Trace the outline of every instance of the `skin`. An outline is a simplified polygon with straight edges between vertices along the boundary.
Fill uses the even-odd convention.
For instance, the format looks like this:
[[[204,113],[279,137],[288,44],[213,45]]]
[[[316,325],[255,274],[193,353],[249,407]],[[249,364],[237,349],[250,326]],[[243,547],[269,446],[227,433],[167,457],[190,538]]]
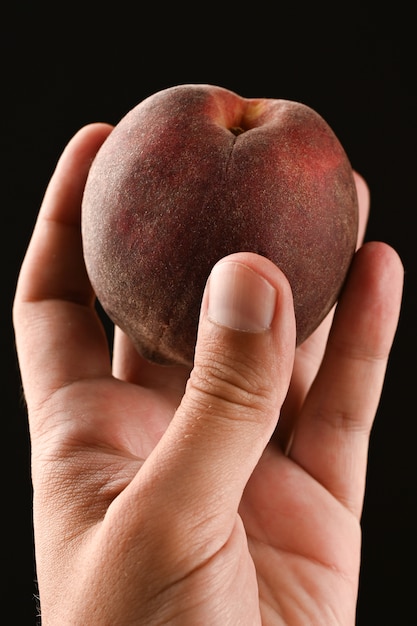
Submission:
[[[213,288],[220,287],[213,274],[203,298],[194,370],[179,366],[168,368],[144,362],[136,353],[127,337],[116,328],[113,363],[104,332],[94,309],[94,296],[83,261],[80,233],[80,202],[91,159],[111,129],[108,125],[96,124],[81,129],[68,145],[50,182],[19,278],[14,307],[16,340],[30,424],[34,494],[34,525],[38,581],[43,625],[163,625],[352,625],[355,621],[361,542],[360,519],[363,500],[369,438],[384,379],[386,365],[398,321],[404,269],[396,252],[385,243],[371,242],[359,248],[337,308],[303,346],[295,350],[295,324],[291,290],[282,272],[262,256],[239,253],[228,258],[267,280],[277,293],[271,323],[264,331],[244,332],[215,321]],[[365,182],[356,175],[361,209],[362,234],[366,221],[369,198]]]
[[[182,85],[160,91],[139,103],[119,122],[92,165],[83,197],[82,224],[84,255],[89,276],[101,304],[115,324],[128,334],[141,354],[159,363],[181,363],[192,367],[201,299],[207,277],[216,262],[231,252],[252,250],[270,259],[282,269],[291,285],[297,324],[297,341],[300,345],[317,327],[335,303],[354,254],[357,237],[357,197],[351,165],[343,148],[330,127],[317,112],[298,102],[276,99],[246,99],[228,90],[211,85]]]

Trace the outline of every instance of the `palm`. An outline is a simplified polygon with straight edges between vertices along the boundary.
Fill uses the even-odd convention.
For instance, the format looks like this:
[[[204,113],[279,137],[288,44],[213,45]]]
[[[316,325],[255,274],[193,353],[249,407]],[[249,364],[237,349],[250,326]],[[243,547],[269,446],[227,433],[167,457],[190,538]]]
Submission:
[[[359,560],[360,532],[358,520],[301,468],[280,453],[270,451],[265,456],[250,479],[241,507],[241,513],[248,537],[250,551],[256,567],[260,592],[260,604],[267,607],[266,612],[275,610],[279,615],[285,615],[284,623],[323,623],[344,623],[343,619],[336,619],[346,597],[355,597]],[[333,620],[324,618],[323,607],[333,616]],[[351,555],[346,560],[347,549]]]
[[[225,595],[225,606],[229,606],[234,595],[237,614],[242,612],[242,594],[247,600],[243,613],[253,612],[253,618],[267,624],[281,615],[284,622],[317,614],[318,621],[323,605],[336,616],[346,594],[355,595],[359,558],[360,532],[358,520],[312,477],[283,453],[279,437],[284,438],[277,429],[276,440],[271,441],[248,483],[241,502],[239,513],[243,529],[238,515],[229,542],[234,548],[226,547],[208,561],[208,565],[199,569],[199,576],[206,580],[201,600],[203,614],[209,614],[213,607],[207,607],[215,597],[218,602],[219,587]],[[181,385],[185,382],[186,370],[172,370],[172,379],[176,381],[167,392],[166,380],[161,384],[164,394],[159,389],[158,376],[169,377],[169,369],[145,365],[134,353],[126,337],[118,334],[116,344],[116,366],[117,374],[131,379],[136,377],[135,384],[114,379],[108,382],[108,391],[94,390],[94,399],[105,397],[107,416],[103,416],[103,405],[93,413],[112,426],[107,432],[108,441],[101,441],[107,446],[123,441],[123,446],[118,446],[122,473],[133,478],[144,461],[152,452],[172,418],[181,396]],[[309,383],[316,373],[328,327],[329,319],[298,353],[295,369],[298,379],[294,383],[300,397],[296,398],[295,390],[288,398],[287,404],[301,406]],[[284,406],[285,433],[296,420]],[[190,574],[184,577],[182,585],[194,589],[196,585],[190,566]],[[226,570],[235,574],[220,586],[218,578]],[[139,384],[145,378],[153,389],[145,388]],[[346,560],[346,543],[352,556]],[[217,590],[214,596],[209,591],[212,586]],[[124,349],[128,357],[120,356]],[[120,482],[120,492],[126,483]],[[103,502],[104,511],[109,502]]]

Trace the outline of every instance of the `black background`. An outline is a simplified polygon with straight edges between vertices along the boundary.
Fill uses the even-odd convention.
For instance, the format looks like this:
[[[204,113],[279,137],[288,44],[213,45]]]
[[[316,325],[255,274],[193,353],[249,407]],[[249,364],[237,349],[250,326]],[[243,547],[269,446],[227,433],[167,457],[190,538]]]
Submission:
[[[386,241],[398,250],[406,269],[403,309],[371,442],[367,488],[363,518],[363,555],[357,625],[416,625],[415,592],[416,530],[416,415],[414,406],[416,335],[416,246],[415,241],[417,108],[416,87],[417,69],[412,17],[398,5],[377,12],[350,5],[335,9],[271,6],[210,5],[192,9],[192,5],[145,8],[121,3],[93,10],[92,5],[47,7],[34,3],[17,3],[3,11],[1,28],[2,186],[2,236],[1,363],[3,451],[2,567],[6,582],[2,611],[11,611],[10,624],[35,624],[34,581],[31,526],[31,494],[27,426],[14,347],[11,309],[17,275],[49,177],[66,142],[83,125],[96,121],[115,123],[145,96],[165,87],[186,82],[219,84],[249,97],[267,97],[299,100],[314,108],[330,123],[344,146],[354,167],[366,178],[371,189],[372,203],[367,238]]]

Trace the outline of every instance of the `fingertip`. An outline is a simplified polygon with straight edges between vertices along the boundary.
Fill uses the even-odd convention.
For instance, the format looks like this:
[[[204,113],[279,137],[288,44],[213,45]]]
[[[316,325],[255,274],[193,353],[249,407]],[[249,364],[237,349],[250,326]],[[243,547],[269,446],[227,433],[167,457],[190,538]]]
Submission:
[[[271,261],[261,255],[246,253],[233,253],[223,258],[214,266],[208,281],[203,299],[195,352],[194,369],[210,363],[216,363],[215,369],[220,371],[226,362],[228,371],[251,371],[255,380],[264,379],[266,387],[276,385],[277,374],[279,370],[281,392],[286,393],[290,378],[294,361],[296,342],[296,328],[292,292],[288,281],[280,269]]]
[[[96,153],[113,129],[110,124],[99,122],[88,124],[80,128],[71,138],[64,149],[58,163],[58,167],[63,163],[73,162],[77,163],[86,163],[89,169],[90,164]]]
[[[255,253],[243,252],[230,254],[216,263],[212,270],[207,286],[206,304],[208,317],[211,321],[219,323],[232,329],[249,332],[262,332],[284,322],[287,327],[286,337],[293,336],[295,346],[295,324],[292,289],[284,273],[271,260]]]
[[[357,191],[359,195],[364,194],[368,194],[369,196],[369,188],[367,183],[365,179],[358,171],[354,170],[353,171],[353,175],[357,189]]]
[[[358,250],[353,260],[347,281],[337,307],[334,328],[332,336],[345,343],[370,345],[369,351],[382,354],[388,354],[397,326],[401,307],[404,273],[403,265],[398,252],[385,242],[373,241],[365,244]]]
[[[357,172],[353,170],[353,174],[356,187],[358,202],[358,228],[357,247],[359,247],[364,240],[369,217],[370,207],[370,191],[367,183],[363,177]]]
[[[79,142],[90,141],[94,139],[99,140],[107,137],[108,135],[114,128],[111,124],[103,122],[93,122],[85,125],[78,129],[70,139],[68,145],[72,144],[74,142]]]
[[[359,203],[363,203],[365,205],[369,204],[370,198],[370,190],[367,182],[363,176],[355,170],[353,170],[353,175],[358,197]]]
[[[40,213],[43,218],[66,221],[72,223],[74,219],[74,208],[77,209],[75,220],[79,220],[79,209],[86,181],[91,164],[97,152],[112,130],[112,126],[104,123],[94,123],[85,126],[78,130],[69,141],[62,153],[46,190]]]
[[[249,332],[261,332],[270,328],[275,311],[277,292],[274,286],[260,274],[241,262],[229,260],[216,265],[211,273],[209,284],[208,317],[214,322],[229,328]]]
[[[366,264],[372,273],[377,273],[392,286],[397,285],[401,285],[404,273],[404,268],[402,260],[397,250],[385,242],[377,241],[370,241],[365,244],[357,251],[354,263]]]

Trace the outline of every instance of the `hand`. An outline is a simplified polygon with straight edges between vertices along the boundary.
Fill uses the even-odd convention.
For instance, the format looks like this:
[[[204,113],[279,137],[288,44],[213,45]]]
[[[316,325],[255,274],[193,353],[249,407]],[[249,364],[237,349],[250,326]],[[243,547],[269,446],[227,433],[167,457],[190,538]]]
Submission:
[[[291,291],[283,274],[267,259],[243,252],[221,260],[211,276],[203,300],[193,372],[181,367],[161,367],[141,360],[125,335],[116,328],[113,357],[94,306],[94,295],[84,267],[80,231],[80,201],[91,160],[112,127],[96,123],[81,130],[66,147],[48,188],[19,277],[14,308],[16,340],[29,418],[32,449],[35,549],[43,625],[182,625],[226,626],[267,624],[354,625],[360,558],[360,527],[369,437],[399,316],[403,269],[397,253],[384,243],[367,243],[358,250],[337,308],[307,342],[295,350],[295,325]],[[368,209],[368,193],[364,181],[357,175],[363,232]],[[253,331],[238,331],[243,314]],[[238,296],[251,293],[241,304]]]

